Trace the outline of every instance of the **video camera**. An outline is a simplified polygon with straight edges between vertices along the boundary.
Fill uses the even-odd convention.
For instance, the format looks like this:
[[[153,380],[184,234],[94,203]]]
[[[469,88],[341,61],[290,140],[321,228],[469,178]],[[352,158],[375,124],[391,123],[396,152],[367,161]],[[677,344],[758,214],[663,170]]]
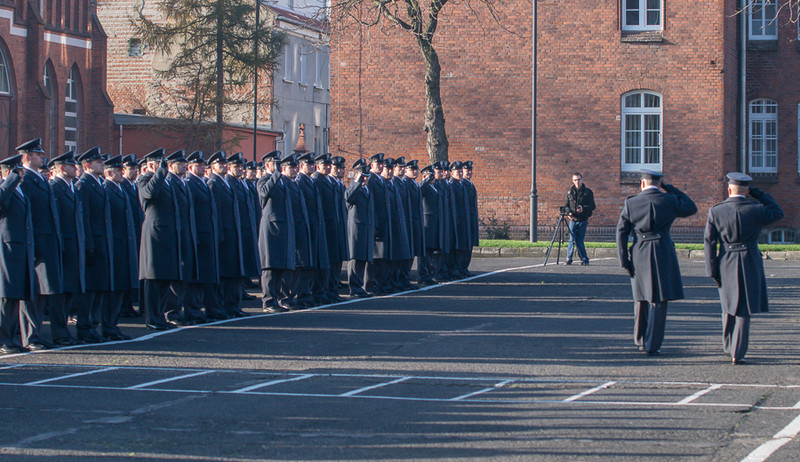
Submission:
[[[559,206],[559,211],[562,217],[570,214],[569,208],[565,206],[561,206],[560,208]]]

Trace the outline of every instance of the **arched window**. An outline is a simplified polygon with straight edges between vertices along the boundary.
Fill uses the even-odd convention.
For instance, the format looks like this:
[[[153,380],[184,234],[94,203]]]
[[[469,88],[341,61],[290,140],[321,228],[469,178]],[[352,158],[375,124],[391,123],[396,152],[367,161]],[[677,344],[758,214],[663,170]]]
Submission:
[[[659,94],[647,91],[636,91],[623,95],[622,100],[621,134],[622,138],[622,171],[637,171],[643,168],[661,171],[662,165],[662,99]]]
[[[70,71],[67,83],[65,97],[65,119],[64,123],[65,131],[65,150],[77,149],[78,137],[78,122],[79,108],[80,82],[77,68],[73,66]]]
[[[58,121],[58,104],[57,87],[55,83],[55,73],[52,62],[48,61],[45,65],[43,79],[46,93],[49,99],[48,107],[49,139],[49,144],[48,151],[51,156],[58,156],[57,149],[58,135],[57,131]]]
[[[749,109],[749,171],[753,173],[777,173],[778,134],[777,129],[778,123],[777,102],[769,99],[759,99],[750,102]]]
[[[11,88],[9,76],[8,71],[9,68],[5,52],[1,47],[0,50],[0,94],[4,94],[7,95],[11,94]]]

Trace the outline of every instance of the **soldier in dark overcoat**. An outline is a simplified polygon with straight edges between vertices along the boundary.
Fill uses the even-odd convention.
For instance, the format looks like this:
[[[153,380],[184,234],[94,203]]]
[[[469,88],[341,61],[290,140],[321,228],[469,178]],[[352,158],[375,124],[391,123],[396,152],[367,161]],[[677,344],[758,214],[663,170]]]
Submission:
[[[452,163],[450,169],[451,173],[451,177],[448,182],[451,187],[454,216],[454,235],[455,239],[451,259],[451,265],[450,276],[453,278],[461,278],[466,277],[466,267],[467,255],[471,252],[472,244],[471,227],[470,229],[471,214],[466,190],[462,176],[462,166],[461,162],[457,161]]]
[[[320,305],[330,302],[322,282],[328,280],[330,275],[330,261],[327,248],[327,242],[325,224],[320,194],[311,176],[315,170],[315,153],[306,153],[298,156],[299,171],[295,181],[303,194],[308,216],[312,250],[312,265],[313,273],[308,281],[304,282],[300,290],[301,297],[299,301],[304,302],[308,305]]]
[[[108,200],[110,209],[113,241],[113,257],[114,271],[113,290],[107,293],[102,312],[103,337],[108,340],[126,340],[131,338],[122,333],[118,326],[120,312],[126,295],[130,295],[131,290],[138,290],[139,285],[138,268],[138,247],[136,243],[135,223],[127,193],[122,188],[122,184],[125,180],[122,175],[122,156],[116,156],[105,161],[105,180],[103,184]]]
[[[352,166],[357,173],[354,179],[345,191],[345,200],[347,204],[348,215],[347,224],[348,254],[350,260],[347,267],[348,283],[351,296],[355,298],[363,298],[371,296],[366,287],[366,272],[367,264],[373,260],[375,240],[375,234],[373,195],[370,191],[368,185],[370,167],[362,158]]]
[[[389,259],[391,255],[391,244],[392,240],[391,227],[389,216],[391,206],[386,191],[386,182],[381,175],[384,169],[384,153],[379,153],[370,157],[370,171],[367,186],[372,197],[374,211],[375,239],[373,261],[367,263],[366,270],[365,285],[366,291],[378,294],[382,294],[390,291],[387,280]]]
[[[470,235],[472,239],[471,247],[479,246],[479,221],[478,210],[477,191],[472,179],[474,171],[474,166],[472,161],[467,161],[462,164],[463,180],[468,199],[470,214]],[[466,276],[472,275],[468,270],[471,261],[472,253],[471,248],[467,255],[466,263],[464,268],[466,272]]]
[[[48,182],[40,172],[44,162],[44,151],[41,146],[41,138],[36,138],[17,147],[16,151],[22,155],[22,164],[26,173],[19,187],[29,200],[32,218],[34,237],[35,267],[37,279],[35,296],[30,300],[23,301],[20,306],[20,326],[23,346],[31,350],[41,350],[53,346],[40,335],[46,307],[53,313],[58,320],[65,316],[64,308],[60,221],[53,191]]]
[[[18,353],[22,351],[20,342],[15,338],[19,327],[19,307],[21,300],[30,300],[34,295],[35,276],[34,261],[34,245],[33,228],[29,201],[18,186],[25,174],[21,166],[21,154],[0,161],[0,167],[4,179],[0,186],[0,235],[4,244],[0,247],[0,355]]]
[[[98,343],[102,340],[95,330],[102,320],[102,311],[107,293],[113,290],[113,239],[110,206],[106,192],[102,184],[104,166],[99,147],[93,147],[82,154],[77,160],[83,165],[84,172],[76,186],[83,211],[86,255],[85,260],[86,291],[82,303],[78,305],[77,322],[77,339],[89,343]]]
[[[232,186],[227,179],[227,159],[224,151],[220,151],[213,154],[208,161],[211,171],[207,183],[214,197],[219,215],[219,243],[218,252],[220,265],[219,270],[220,283],[216,288],[217,305],[222,306],[224,314],[212,313],[206,313],[207,319],[223,319],[234,316],[240,311],[241,301],[241,286],[245,273],[244,266],[242,240],[242,223],[238,200]]]
[[[340,302],[344,300],[338,295],[338,280],[341,269],[341,262],[345,259],[342,244],[346,244],[346,236],[342,232],[341,221],[342,217],[340,207],[338,183],[335,177],[331,175],[333,165],[330,154],[320,154],[315,159],[315,166],[316,170],[311,177],[318,192],[325,232],[323,237],[325,241],[329,269],[320,271],[318,281],[316,281],[317,291],[322,292],[329,302]],[[335,278],[337,285],[331,285]]]
[[[188,170],[184,182],[191,198],[195,229],[197,271],[194,277],[187,282],[186,293],[184,301],[185,315],[184,324],[204,323],[208,317],[214,318],[224,316],[224,312],[217,299],[216,290],[219,283],[219,212],[214,196],[204,178],[206,163],[203,151],[194,151],[188,158]],[[201,311],[205,306],[205,314]]]
[[[337,241],[339,248],[339,255],[342,259],[332,263],[330,287],[330,292],[338,295],[339,289],[344,288],[341,279],[342,268],[344,262],[350,260],[347,226],[348,220],[348,211],[347,204],[345,200],[345,192],[347,188],[344,182],[346,172],[345,159],[341,156],[335,156],[331,158],[333,163],[332,172],[330,176],[334,180],[336,191],[336,206],[339,219],[337,220],[338,228],[337,236],[341,237]]]
[[[121,184],[122,188],[126,193],[130,204],[133,217],[136,236],[137,256],[141,237],[141,228],[144,217],[144,212],[139,201],[137,180],[139,173],[139,163],[136,159],[135,154],[130,154],[123,157],[123,174],[124,180]],[[120,317],[135,317],[141,315],[134,310],[133,305],[134,301],[142,301],[140,295],[142,288],[140,284],[138,289],[132,290],[125,294],[120,314]],[[137,259],[137,274],[138,272],[138,257]]]
[[[437,259],[437,268],[438,274],[436,278],[443,281],[447,281],[452,279],[451,274],[453,251],[455,247],[455,208],[452,191],[449,181],[449,169],[450,163],[446,161],[442,161],[437,164],[442,175],[437,175],[436,186],[439,190],[442,197],[442,202],[443,206],[441,218],[444,226],[444,239],[441,244],[441,251]]]
[[[140,253],[139,277],[145,283],[143,287],[146,328],[153,330],[165,330],[173,327],[166,315],[167,311],[173,311],[182,304],[182,292],[175,293],[173,289],[180,288],[181,283],[185,282],[191,273],[191,267],[186,265],[188,256],[183,255],[186,250],[184,229],[184,222],[178,202],[178,184],[181,180],[169,171],[163,148],[159,148],[144,157],[148,162],[148,172],[141,177],[139,192],[140,201],[145,212],[145,219],[143,223]],[[172,175],[172,181],[167,180]]]
[[[682,299],[684,295],[677,255],[670,234],[671,225],[675,219],[691,216],[697,212],[696,204],[684,193],[674,186],[661,182],[663,174],[643,169],[640,185],[642,192],[626,199],[617,227],[616,241],[620,265],[628,271],[631,277],[634,302],[634,339],[636,344],[650,355],[658,354],[663,341],[668,301]],[[628,249],[628,235],[634,231],[633,245]],[[659,186],[665,191],[660,191]]]
[[[757,243],[762,228],[783,218],[784,214],[777,202],[766,192],[750,186],[752,179],[749,175],[735,172],[728,174],[728,199],[709,210],[704,237],[706,274],[713,278],[719,288],[720,299],[722,307],[723,351],[730,356],[734,364],[742,363],[748,347],[750,318],[751,314],[768,311],[767,289],[762,257]],[[748,192],[755,201],[747,199]]]
[[[228,157],[228,172],[226,179],[234,192],[238,203],[241,223],[241,233],[242,257],[244,268],[244,276],[240,283],[240,290],[244,296],[244,288],[253,278],[260,277],[259,260],[257,244],[258,233],[255,208],[245,177],[245,161],[241,152],[237,152]],[[231,314],[241,317],[247,315],[241,309],[241,303]]]
[[[54,193],[60,221],[60,227],[62,239],[62,257],[64,300],[64,309],[62,314],[50,313],[52,337],[55,345],[64,346],[74,345],[76,341],[67,328],[68,316],[73,309],[77,310],[85,291],[85,238],[83,208],[73,181],[77,174],[77,162],[74,156],[74,151],[70,150],[66,153],[51,160],[53,174],[49,183]]]
[[[295,259],[296,255],[295,248],[296,243],[294,214],[289,189],[290,176],[282,174],[281,170],[275,167],[275,163],[281,156],[280,151],[272,151],[261,159],[269,166],[270,174],[261,178],[257,184],[260,203],[262,209],[258,243],[260,256],[262,294],[262,311],[267,312],[279,312],[294,308],[287,301],[287,294],[282,294],[282,283],[295,269],[296,263]],[[289,174],[290,164],[285,163],[285,171]]]
[[[436,186],[436,176],[441,174],[441,169],[435,169],[433,165],[424,167],[421,171],[423,178],[419,185],[420,189],[422,206],[422,224],[425,247],[425,254],[419,261],[418,268],[420,285],[430,285],[435,283],[434,279],[438,274],[438,261],[441,254],[442,245],[444,241],[443,196],[441,192]]]
[[[391,229],[391,246],[386,277],[386,292],[395,292],[410,288],[410,281],[402,279],[402,269],[408,259],[412,257],[409,239],[408,202],[407,192],[401,179],[393,177],[396,171],[404,173],[404,160],[402,157],[397,159],[387,159],[385,164],[383,177],[386,185],[386,193],[390,206],[389,218]]]
[[[403,183],[407,193],[409,202],[408,210],[409,230],[409,238],[412,254],[412,258],[406,261],[403,268],[404,278],[410,281],[414,257],[418,259],[418,269],[425,252],[425,248],[423,224],[423,210],[422,195],[420,187],[416,180],[419,175],[419,168],[417,159],[406,162]],[[418,270],[418,281],[421,280]]]
[[[284,294],[282,303],[289,307],[289,309],[305,308],[310,306],[309,300],[299,300],[300,291],[313,276],[313,248],[308,213],[304,196],[296,181],[299,170],[299,165],[294,154],[289,154],[280,162],[282,174],[292,180],[286,183],[293,210],[295,237],[295,271],[287,272],[281,284],[281,290]]]
[[[190,191],[184,180],[188,166],[184,150],[179,150],[166,157],[169,173],[166,179],[166,186],[172,189],[178,213],[177,218],[180,222],[180,235],[182,276],[180,280],[173,280],[170,284],[170,292],[169,303],[165,309],[166,319],[174,326],[182,326],[194,324],[193,314],[186,313],[185,297],[188,282],[198,279],[198,266],[196,242],[197,241],[196,224],[193,199]]]

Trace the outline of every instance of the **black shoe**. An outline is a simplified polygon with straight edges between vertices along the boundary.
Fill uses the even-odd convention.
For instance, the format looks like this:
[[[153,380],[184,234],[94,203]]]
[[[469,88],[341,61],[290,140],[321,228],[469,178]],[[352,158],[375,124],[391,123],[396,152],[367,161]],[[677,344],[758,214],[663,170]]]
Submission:
[[[103,337],[105,340],[112,341],[119,341],[130,340],[131,338],[132,337],[119,333],[121,334],[107,334],[109,335],[104,334]]]
[[[348,289],[349,287],[349,285],[342,282],[339,282],[338,285],[338,289]]]
[[[584,260],[586,261],[582,261],[581,264],[583,266],[589,266],[589,260]]]
[[[231,317],[224,313],[216,313],[212,314],[207,314],[206,317],[206,322],[211,322],[221,320],[226,320],[231,318]]]
[[[737,365],[746,364],[746,361],[742,358],[736,359],[738,358],[732,358],[732,361],[731,361],[733,365]]]
[[[330,303],[338,303],[343,302],[346,300],[338,295],[334,295],[336,296],[331,296],[329,297]]]
[[[352,299],[360,299],[369,298],[373,296],[374,295],[364,292],[363,293],[359,293],[351,294],[350,297]]]
[[[164,331],[168,330],[172,327],[171,326],[167,324],[145,324],[146,328],[150,330],[160,331]]]
[[[647,356],[659,356],[660,354],[660,350],[655,350],[657,351],[647,351]]]
[[[78,344],[77,340],[74,339],[70,337],[64,337],[66,338],[62,338],[54,339],[53,343],[58,346],[70,346]]]
[[[24,350],[15,345],[2,345],[4,346],[0,346],[0,355],[4,355],[20,353]]]
[[[238,318],[248,317],[249,315],[250,314],[242,311],[243,310],[239,310],[231,314],[235,317]]]
[[[241,297],[241,300],[244,301],[251,301],[256,299],[256,297],[247,293],[243,293]]]
[[[572,260],[566,260],[565,263],[565,265],[572,265]]]
[[[86,335],[80,335],[78,336],[78,340],[83,342],[86,343],[90,343],[92,344],[97,343],[101,343],[104,341],[99,336],[93,333],[92,334]]]

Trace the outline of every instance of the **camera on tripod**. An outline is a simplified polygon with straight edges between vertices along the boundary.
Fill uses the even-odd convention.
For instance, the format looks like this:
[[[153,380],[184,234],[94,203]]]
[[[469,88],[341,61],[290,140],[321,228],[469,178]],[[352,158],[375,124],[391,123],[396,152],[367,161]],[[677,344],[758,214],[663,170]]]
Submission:
[[[570,214],[568,207],[564,206],[562,206],[559,208],[560,214],[562,217]]]

